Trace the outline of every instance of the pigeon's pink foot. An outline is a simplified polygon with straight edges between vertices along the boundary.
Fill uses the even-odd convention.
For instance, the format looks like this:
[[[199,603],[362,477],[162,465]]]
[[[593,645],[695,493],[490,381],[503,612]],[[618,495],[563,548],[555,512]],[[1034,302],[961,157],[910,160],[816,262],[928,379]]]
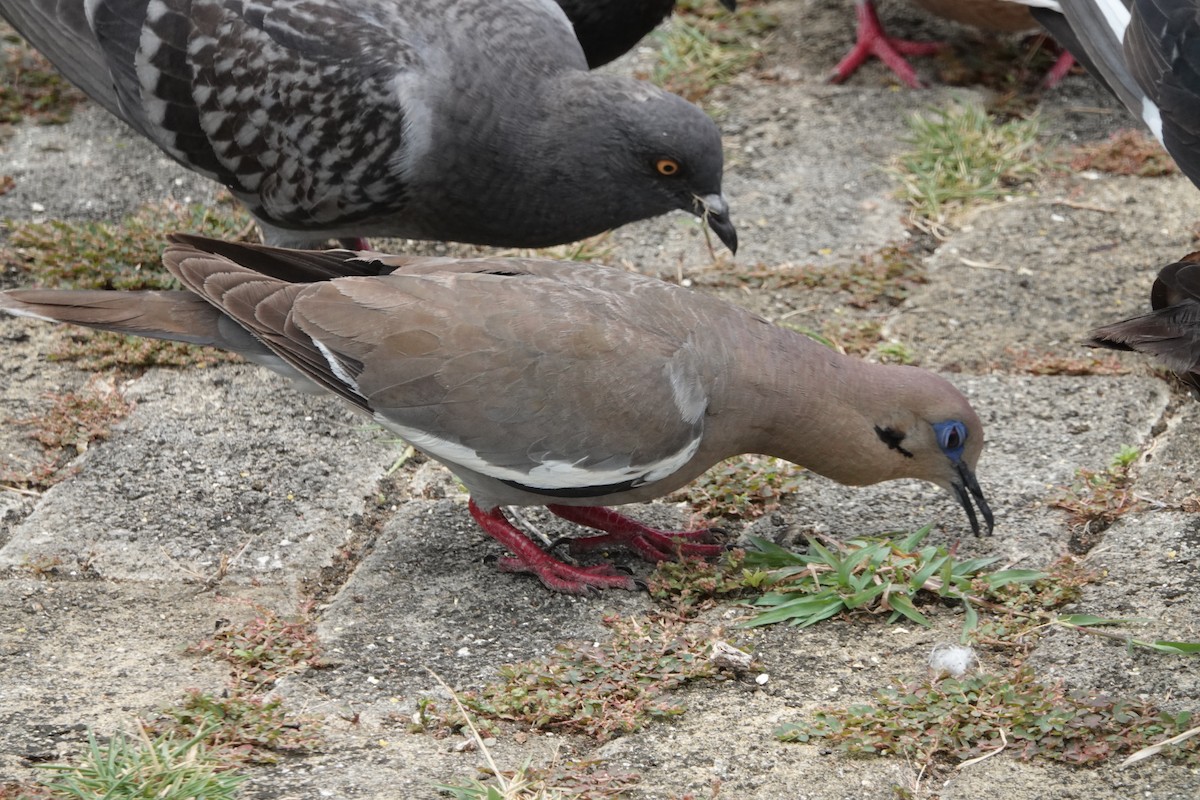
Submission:
[[[536,575],[549,589],[572,594],[586,594],[595,589],[617,588],[635,591],[637,584],[630,576],[619,573],[608,565],[583,568],[569,565],[547,554],[510,522],[498,508],[486,513],[471,500],[469,504],[470,513],[483,530],[510,550],[514,555],[500,560],[499,566],[502,570],[512,572],[527,572]]]
[[[646,560],[654,563],[677,560],[682,556],[712,557],[725,551],[724,545],[702,544],[688,541],[707,537],[711,531],[706,530],[675,532],[664,531],[650,527],[629,518],[609,508],[553,505],[547,507],[552,513],[569,521],[605,532],[601,535],[571,539],[570,546],[572,552],[585,551],[612,545],[620,545],[632,550]]]
[[[856,4],[857,28],[857,40],[855,45],[834,69],[830,76],[831,82],[838,83],[844,81],[872,56],[879,58],[903,83],[912,88],[921,88],[923,84],[903,56],[925,56],[935,54],[946,47],[943,43],[929,42],[916,42],[888,37],[879,20],[871,0],[862,0]]]
[[[1046,89],[1050,89],[1057,85],[1070,71],[1075,63],[1074,57],[1068,52],[1064,50],[1060,55],[1056,62],[1046,74],[1041,83],[1041,88]]]

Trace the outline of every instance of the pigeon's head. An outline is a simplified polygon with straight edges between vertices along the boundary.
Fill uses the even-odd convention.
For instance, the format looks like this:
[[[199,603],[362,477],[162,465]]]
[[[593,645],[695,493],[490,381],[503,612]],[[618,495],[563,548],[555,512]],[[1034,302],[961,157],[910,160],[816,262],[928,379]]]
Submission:
[[[723,155],[720,133],[714,122],[696,105],[647,83],[614,76],[587,73],[573,77],[577,91],[565,105],[572,130],[570,147],[577,179],[588,186],[584,211],[596,221],[607,218],[606,229],[680,209],[701,217],[731,251],[736,252],[737,236],[722,189]]]

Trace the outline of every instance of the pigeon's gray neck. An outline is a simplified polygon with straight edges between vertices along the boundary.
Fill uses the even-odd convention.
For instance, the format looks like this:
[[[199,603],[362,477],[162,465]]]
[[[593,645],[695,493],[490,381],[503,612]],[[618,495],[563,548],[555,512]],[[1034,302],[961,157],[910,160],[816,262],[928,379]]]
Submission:
[[[577,240],[665,210],[657,196],[652,211],[636,207],[639,192],[629,190],[637,176],[631,173],[629,112],[663,94],[656,87],[629,79],[575,70],[567,70],[540,78],[541,90],[505,93],[492,97],[470,97],[469,102],[443,108],[439,122],[449,133],[439,152],[424,162],[424,173],[410,177],[429,188],[416,194],[440,198],[435,205],[419,211],[436,224],[444,239],[507,246],[539,246]],[[505,220],[521,219],[520,242]],[[470,174],[477,180],[457,183],[447,176]],[[483,174],[495,177],[480,187],[477,178]]]

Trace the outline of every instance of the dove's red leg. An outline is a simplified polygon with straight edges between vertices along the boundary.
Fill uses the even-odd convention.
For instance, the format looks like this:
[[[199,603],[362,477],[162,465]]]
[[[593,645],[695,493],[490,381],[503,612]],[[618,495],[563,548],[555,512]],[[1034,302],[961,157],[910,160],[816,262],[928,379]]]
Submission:
[[[711,532],[707,530],[672,532],[652,528],[629,518],[609,508],[555,505],[546,506],[552,513],[569,521],[606,532],[602,535],[577,538],[570,540],[571,551],[583,551],[611,545],[622,545],[636,552],[643,558],[652,562],[677,560],[683,555],[706,557],[715,556],[725,551],[724,545],[700,544],[688,540],[705,537]]]
[[[630,576],[619,573],[610,566],[580,567],[569,565],[547,554],[507,519],[499,508],[486,513],[472,500],[469,504],[470,513],[483,530],[510,550],[514,556],[501,559],[498,566],[504,571],[533,573],[550,589],[571,594],[585,594],[594,589],[616,588],[634,590],[638,587]]]
[[[841,82],[851,75],[872,56],[879,58],[905,84],[912,88],[921,88],[922,84],[912,68],[903,56],[923,56],[935,54],[946,46],[942,43],[928,42],[916,42],[888,37],[879,20],[872,0],[856,0],[857,32],[856,44],[834,69],[830,77],[831,82]]]

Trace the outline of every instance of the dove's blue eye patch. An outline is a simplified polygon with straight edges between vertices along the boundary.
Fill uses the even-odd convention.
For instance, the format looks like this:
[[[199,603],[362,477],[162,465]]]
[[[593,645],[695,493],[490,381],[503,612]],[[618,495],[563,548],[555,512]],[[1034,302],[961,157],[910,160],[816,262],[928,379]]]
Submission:
[[[954,462],[959,461],[962,456],[967,437],[967,430],[965,424],[955,419],[943,422],[936,423],[932,426],[936,434],[939,446],[944,453]]]

